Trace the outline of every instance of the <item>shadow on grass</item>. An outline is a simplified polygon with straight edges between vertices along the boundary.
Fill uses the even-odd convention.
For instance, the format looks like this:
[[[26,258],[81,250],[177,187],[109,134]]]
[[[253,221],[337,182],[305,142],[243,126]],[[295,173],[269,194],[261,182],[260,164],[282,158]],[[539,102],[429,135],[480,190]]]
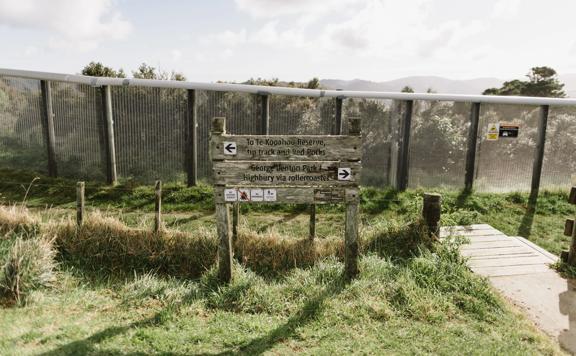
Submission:
[[[456,198],[455,202],[455,206],[458,208],[463,208],[465,205],[469,197],[473,194],[472,190],[467,189],[463,189],[458,195]]]
[[[272,348],[278,343],[295,336],[298,328],[311,322],[321,314],[325,307],[325,300],[341,292],[349,282],[342,276],[318,294],[308,299],[301,310],[291,317],[284,323],[263,336],[256,338],[237,348],[217,353],[202,353],[196,355],[208,355],[261,354]],[[195,297],[190,297],[175,308],[165,308],[149,318],[123,326],[112,326],[81,340],[71,342],[41,354],[47,356],[88,354],[125,355],[145,355],[150,352],[136,352],[132,353],[119,350],[98,349],[98,345],[107,340],[123,334],[132,329],[136,329],[162,326],[169,317],[165,317],[167,313],[173,314],[177,313],[179,308],[189,303]],[[184,355],[183,353],[171,352],[163,352],[156,350],[164,355]]]
[[[528,202],[528,205],[525,212],[524,216],[523,216],[518,229],[518,235],[523,236],[521,237],[529,238],[531,234],[532,229],[537,206],[537,198],[535,199],[531,197]]]
[[[349,282],[342,276],[332,284],[315,296],[307,300],[302,309],[290,318],[283,324],[277,327],[268,333],[260,337],[254,339],[236,349],[230,350],[215,354],[201,354],[204,355],[233,355],[238,354],[259,355],[271,349],[277,344],[286,340],[294,336],[299,328],[311,322],[321,314],[325,307],[325,302],[328,298],[339,294]]]

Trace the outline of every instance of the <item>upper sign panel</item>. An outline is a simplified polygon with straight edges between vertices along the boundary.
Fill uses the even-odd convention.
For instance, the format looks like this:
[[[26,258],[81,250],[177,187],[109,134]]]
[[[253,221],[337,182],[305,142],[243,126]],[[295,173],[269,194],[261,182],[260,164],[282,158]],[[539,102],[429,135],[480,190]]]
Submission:
[[[212,160],[248,160],[271,161],[361,161],[361,136],[294,136],[290,135],[274,136],[240,135],[212,135],[211,140],[211,146]]]

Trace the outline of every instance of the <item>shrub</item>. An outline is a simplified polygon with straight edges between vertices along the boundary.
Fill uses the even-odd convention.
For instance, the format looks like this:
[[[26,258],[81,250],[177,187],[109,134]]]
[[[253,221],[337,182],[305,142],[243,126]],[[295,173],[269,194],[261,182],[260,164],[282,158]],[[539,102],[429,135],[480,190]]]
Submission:
[[[39,226],[38,220],[31,214],[27,208],[15,205],[10,206],[0,206],[0,234],[5,236],[12,232],[17,234],[24,233],[33,233],[38,232]]]

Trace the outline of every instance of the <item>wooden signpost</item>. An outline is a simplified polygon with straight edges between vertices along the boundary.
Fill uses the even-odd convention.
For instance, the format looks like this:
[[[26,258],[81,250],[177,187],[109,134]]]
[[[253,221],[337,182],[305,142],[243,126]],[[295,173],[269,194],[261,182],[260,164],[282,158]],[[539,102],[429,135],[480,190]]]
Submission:
[[[345,229],[345,276],[352,279],[357,274],[359,189],[358,189],[361,167],[361,146],[360,119],[350,118],[349,135],[326,136],[268,135],[227,135],[225,129],[225,118],[213,118],[210,152],[213,165],[217,227],[220,241],[218,255],[220,280],[227,282],[232,279],[232,230],[229,209],[230,205],[261,203],[267,204],[280,203],[332,204],[337,203],[346,204]]]

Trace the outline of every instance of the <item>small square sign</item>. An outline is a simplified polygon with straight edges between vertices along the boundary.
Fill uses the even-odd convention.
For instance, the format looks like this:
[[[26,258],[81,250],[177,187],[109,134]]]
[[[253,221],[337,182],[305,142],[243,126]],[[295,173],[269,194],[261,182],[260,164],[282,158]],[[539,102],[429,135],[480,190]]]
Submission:
[[[499,126],[501,126],[497,123],[491,123],[493,124],[489,124],[488,129],[487,138],[485,138],[489,141],[494,141],[498,140],[499,136]]]
[[[347,181],[351,180],[352,175],[351,168],[338,168],[338,173],[337,171],[338,179],[338,180],[343,181]]]
[[[237,193],[236,189],[225,189],[224,192],[225,201],[228,202],[233,202],[237,201]]]
[[[277,200],[276,192],[276,189],[265,189],[264,192],[264,201],[272,202]]]
[[[264,200],[264,194],[263,189],[251,189],[251,201],[254,201],[259,202]]]
[[[250,189],[240,188],[237,191],[238,201],[243,202],[249,202],[250,200]]]
[[[223,150],[225,155],[236,155],[237,153],[237,146],[236,142],[225,141],[223,144]]]

